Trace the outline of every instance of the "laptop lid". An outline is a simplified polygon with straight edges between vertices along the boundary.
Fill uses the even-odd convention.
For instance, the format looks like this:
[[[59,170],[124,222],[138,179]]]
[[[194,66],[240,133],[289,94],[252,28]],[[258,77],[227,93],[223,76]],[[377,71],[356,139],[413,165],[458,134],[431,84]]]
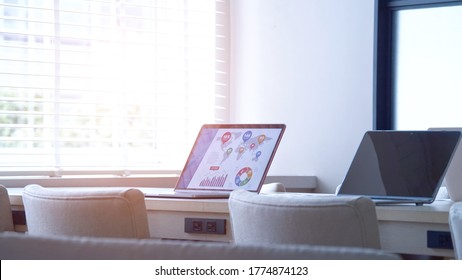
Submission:
[[[339,195],[360,195],[382,200],[383,203],[390,202],[413,202],[420,204],[433,202],[435,198],[455,149],[459,141],[461,133],[456,131],[368,131],[364,135],[344,180],[338,192]]]
[[[284,124],[207,124],[202,126],[175,187],[175,192],[182,191],[207,191],[230,192],[236,189],[242,189],[259,192],[283,135],[286,127]]]
[[[460,141],[456,150],[450,163],[444,178],[443,186],[446,186],[449,196],[452,200],[457,201],[462,201],[462,144]],[[462,127],[433,127],[428,130],[435,131],[458,131],[462,132]]]

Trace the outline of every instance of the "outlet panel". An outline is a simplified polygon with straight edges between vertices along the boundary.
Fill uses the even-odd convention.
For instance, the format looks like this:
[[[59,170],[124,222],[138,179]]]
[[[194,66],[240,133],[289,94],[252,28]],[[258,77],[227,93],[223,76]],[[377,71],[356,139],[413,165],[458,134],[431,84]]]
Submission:
[[[450,232],[446,231],[427,231],[427,246],[428,248],[441,249],[453,249],[452,237],[451,236]]]
[[[216,234],[226,234],[226,219],[215,219],[195,218],[185,218],[185,233]]]

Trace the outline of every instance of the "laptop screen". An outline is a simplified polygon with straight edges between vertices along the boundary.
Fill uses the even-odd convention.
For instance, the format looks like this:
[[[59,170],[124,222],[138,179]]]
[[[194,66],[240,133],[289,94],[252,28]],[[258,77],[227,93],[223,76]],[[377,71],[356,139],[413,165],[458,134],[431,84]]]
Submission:
[[[410,199],[423,200],[429,203],[433,201],[442,182],[447,168],[460,137],[460,132],[452,131],[370,131],[365,133],[344,180],[337,194],[362,195],[369,196],[373,198],[404,199]]]
[[[450,198],[455,201],[462,201],[462,143],[460,142],[454,154],[445,176],[444,183],[443,181],[443,186],[445,185],[449,194]],[[434,127],[427,130],[436,131],[458,131],[462,132],[462,127]]]
[[[175,188],[177,190],[187,189],[196,190],[231,191],[239,188],[258,192],[263,183],[272,160],[285,130],[285,124],[254,124],[250,125],[238,124],[219,125],[215,124],[202,126]]]

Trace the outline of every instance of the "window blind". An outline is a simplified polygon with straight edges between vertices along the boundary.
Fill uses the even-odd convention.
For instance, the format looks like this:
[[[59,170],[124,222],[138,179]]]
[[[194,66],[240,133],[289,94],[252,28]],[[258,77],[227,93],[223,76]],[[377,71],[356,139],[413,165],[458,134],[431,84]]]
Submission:
[[[201,124],[226,122],[228,117],[228,0],[81,0],[77,1],[55,0],[0,0],[0,175],[30,175],[43,174],[53,176],[69,174],[115,173],[125,175],[136,172],[162,172],[181,169]]]

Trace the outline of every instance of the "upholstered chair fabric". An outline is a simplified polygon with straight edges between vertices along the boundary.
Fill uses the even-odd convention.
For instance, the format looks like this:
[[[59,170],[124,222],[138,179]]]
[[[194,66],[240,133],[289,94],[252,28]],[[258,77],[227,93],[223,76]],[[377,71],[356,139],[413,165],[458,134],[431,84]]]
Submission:
[[[239,245],[222,242],[146,239],[88,237],[72,236],[45,236],[27,235],[10,232],[0,233],[0,260],[7,260],[98,260],[202,260],[317,260],[396,260],[401,259],[398,255],[375,249],[367,248],[339,247],[331,246],[293,245],[270,244],[262,245]],[[175,280],[175,277],[168,277]],[[156,277],[152,279],[160,279]]]
[[[5,231],[14,231],[14,225],[13,223],[11,207],[8,193],[6,188],[2,185],[0,185],[0,232]]]
[[[65,235],[107,237],[144,238],[150,238],[144,195],[140,190],[128,188],[86,189],[62,189],[44,188],[36,184],[25,186],[23,197],[28,233],[32,235]]]
[[[302,244],[380,248],[380,242],[376,212],[374,203],[369,198],[361,197],[340,197],[333,195],[324,196],[283,193],[284,194],[257,194],[242,190],[232,191],[229,201],[229,208],[234,239],[236,244],[275,244],[279,243],[286,244]]]
[[[449,223],[454,249],[455,257],[460,260],[462,260],[462,202],[455,202],[451,207],[449,213]]]
[[[377,249],[325,246],[271,244],[267,245],[235,245],[222,242],[193,241],[179,240],[142,239],[126,238],[112,238],[48,235],[50,236],[28,235],[11,232],[0,233],[0,260],[40,260],[44,259],[49,260],[202,260],[330,260],[398,260],[400,256]],[[177,277],[166,277],[173,279]]]

